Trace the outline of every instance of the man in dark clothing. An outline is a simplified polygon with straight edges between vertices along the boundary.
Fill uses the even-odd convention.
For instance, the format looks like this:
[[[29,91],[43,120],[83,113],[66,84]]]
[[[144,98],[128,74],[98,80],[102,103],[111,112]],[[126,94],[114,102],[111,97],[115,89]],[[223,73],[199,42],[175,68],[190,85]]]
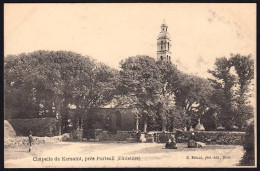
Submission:
[[[31,151],[32,147],[32,143],[33,139],[32,135],[32,131],[30,131],[29,134],[28,138],[29,140],[29,153]]]
[[[196,146],[195,136],[194,133],[192,133],[190,139],[188,141],[188,148],[195,148]]]
[[[138,129],[137,131],[136,129],[136,134],[137,142],[141,141],[140,140],[141,135],[141,131]]]

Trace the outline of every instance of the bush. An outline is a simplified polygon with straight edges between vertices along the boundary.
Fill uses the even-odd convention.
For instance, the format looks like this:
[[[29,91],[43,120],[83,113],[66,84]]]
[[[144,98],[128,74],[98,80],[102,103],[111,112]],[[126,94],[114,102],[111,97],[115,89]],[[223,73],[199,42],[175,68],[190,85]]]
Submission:
[[[54,118],[35,118],[33,119],[12,119],[8,120],[16,132],[17,136],[27,136],[29,135],[29,131],[31,131],[33,132],[33,136],[37,136],[41,137],[48,136],[48,137],[57,135],[58,133],[57,129],[56,128],[56,119]]]
[[[240,162],[241,165],[246,166],[254,166],[255,164],[255,156],[254,141],[255,143],[254,134],[254,125],[253,123],[251,124],[247,127],[245,138],[243,143],[243,147],[245,151],[244,156],[243,156],[241,161]]]

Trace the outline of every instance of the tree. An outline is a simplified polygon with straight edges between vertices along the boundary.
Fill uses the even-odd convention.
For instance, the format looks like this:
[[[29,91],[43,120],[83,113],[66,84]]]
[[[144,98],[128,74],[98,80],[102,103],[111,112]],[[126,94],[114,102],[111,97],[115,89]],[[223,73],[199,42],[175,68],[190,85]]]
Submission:
[[[141,114],[143,118],[144,122],[144,132],[148,131],[147,130],[148,117],[153,117],[157,114],[156,106],[160,101],[160,95],[162,91],[163,87],[160,70],[159,70],[158,66],[153,58],[146,56],[138,56],[134,57],[130,57],[120,63],[121,67],[120,76],[120,84],[118,88],[121,94],[130,98],[128,101],[132,103],[128,106],[131,108],[136,108]]]
[[[28,101],[28,106],[43,106],[47,104],[55,108],[55,112],[59,125],[59,133],[61,134],[62,117],[65,117],[68,110],[68,104],[75,104],[79,108],[85,106],[90,108],[104,105],[108,101],[112,98],[113,84],[114,75],[115,71],[102,64],[98,64],[90,58],[73,52],[59,51],[36,51],[36,52],[14,56],[8,56],[5,60],[5,82],[6,88],[5,101],[7,102],[11,101],[11,97],[18,97],[20,93],[13,93],[24,89],[25,96],[23,100]],[[16,107],[13,104],[7,103],[7,107],[12,109]],[[22,115],[24,111],[17,108],[19,115]],[[23,101],[18,100],[18,103]],[[29,117],[35,117],[33,115]]]
[[[220,109],[220,119],[223,125],[228,129],[232,129],[233,125],[237,125],[241,130],[246,120],[253,116],[253,110],[252,106],[248,105],[248,100],[249,86],[251,81],[254,77],[254,62],[251,58],[251,56],[242,56],[238,54],[234,55],[231,54],[230,60],[225,57],[217,58],[215,64],[214,70],[207,71],[212,74],[216,79],[209,79],[214,87],[214,91],[213,95],[211,99],[212,103],[217,105]],[[233,73],[231,73],[231,68],[234,67],[237,76]]]
[[[250,55],[246,56],[242,56],[239,54],[235,54],[237,55],[231,56],[230,61],[234,67],[237,74],[237,83],[239,88],[236,91],[237,98],[235,100],[237,105],[236,106],[236,122],[240,129],[242,128],[245,123],[246,120],[253,117],[253,109],[251,105],[249,105],[248,97],[250,96],[249,91],[249,86],[251,82],[251,81],[254,77],[254,62]]]
[[[178,71],[177,73],[176,71],[175,77],[170,80],[169,83],[169,90],[174,94],[175,102],[178,111],[183,111],[183,115],[187,115],[193,119],[194,120],[198,120],[196,119],[201,118],[206,111],[210,106],[209,100],[211,96],[213,89],[208,81],[205,79]]]
[[[246,132],[246,134],[243,143],[243,147],[245,151],[245,152],[240,162],[240,165],[245,166],[254,166],[255,164],[255,140],[254,127],[255,129],[253,120],[247,127]]]
[[[237,55],[231,56],[230,61],[232,65],[235,69],[238,76],[238,80],[239,88],[238,93],[240,97],[244,101],[242,101],[243,103],[246,99],[246,94],[249,90],[248,86],[250,85],[251,81],[254,77],[254,62],[251,56],[250,55],[246,56],[242,56],[239,54],[235,54]]]
[[[234,97],[232,89],[235,83],[235,76],[231,74],[230,73],[230,69],[232,65],[230,61],[225,57],[221,57],[216,59],[214,70],[208,70],[208,72],[212,74],[215,79],[209,79],[211,82],[213,87],[215,88],[213,98],[214,103],[215,103],[221,107],[220,120],[222,121],[222,125],[228,129],[231,129],[232,123],[233,117],[234,119],[234,114],[233,110],[234,106],[233,101]]]
[[[92,71],[88,73],[82,72],[79,74],[77,86],[73,88],[73,97],[74,103],[78,105],[77,106],[81,112],[80,113],[78,117],[80,118],[80,126],[82,122],[83,113],[88,113],[92,111],[97,108],[104,106],[112,101],[116,92],[116,87],[118,80],[118,74],[117,70],[111,68],[101,63],[98,63],[92,70]],[[88,74],[91,73],[90,75]]]
[[[161,79],[163,87],[162,91],[160,95],[160,102],[158,106],[158,113],[160,120],[161,130],[164,131],[168,128],[172,127],[172,123],[170,123],[174,121],[171,118],[172,112],[175,105],[174,92],[172,91],[172,87],[174,87],[177,83],[178,79],[177,79],[179,72],[177,69],[176,65],[175,65],[170,62],[169,62],[158,60],[156,63],[158,66],[160,70],[161,76],[162,79]]]

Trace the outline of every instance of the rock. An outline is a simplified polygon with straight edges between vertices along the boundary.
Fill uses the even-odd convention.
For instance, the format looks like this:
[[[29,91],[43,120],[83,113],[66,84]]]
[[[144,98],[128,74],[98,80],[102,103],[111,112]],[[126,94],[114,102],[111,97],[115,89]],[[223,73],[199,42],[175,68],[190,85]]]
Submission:
[[[195,141],[191,139],[191,140],[188,141],[188,148],[199,148],[207,146],[205,144],[205,143]]]
[[[7,138],[16,137],[16,133],[11,124],[6,120],[4,120],[4,137]]]
[[[198,148],[207,146],[205,144],[205,143],[200,142],[196,142],[197,149]]]
[[[71,137],[69,133],[66,133],[62,135],[62,141],[72,140],[71,139]]]
[[[141,143],[146,142],[145,134],[141,134],[140,138],[140,142],[143,142]]]

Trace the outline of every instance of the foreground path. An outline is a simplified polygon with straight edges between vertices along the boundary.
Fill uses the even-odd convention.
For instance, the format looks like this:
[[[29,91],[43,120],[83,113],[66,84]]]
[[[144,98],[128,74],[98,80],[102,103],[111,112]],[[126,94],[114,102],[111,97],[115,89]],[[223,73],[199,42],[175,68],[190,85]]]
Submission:
[[[5,168],[43,168],[70,167],[75,168],[112,167],[193,167],[236,167],[236,166],[243,155],[243,150],[242,146],[237,146],[227,145],[223,146],[217,145],[210,145],[204,148],[196,149],[192,149],[186,148],[186,144],[179,144],[179,149],[175,150],[171,149],[165,149],[164,144],[150,143],[130,143],[126,144],[122,143],[100,143],[78,142],[63,142],[56,144],[51,144],[44,146],[35,146],[32,153],[28,153],[27,151],[19,151],[18,154],[16,149],[5,149]],[[17,156],[11,156],[14,155],[21,155],[21,157]],[[55,159],[59,159],[59,161],[55,161]],[[43,157],[43,161],[41,161]]]

